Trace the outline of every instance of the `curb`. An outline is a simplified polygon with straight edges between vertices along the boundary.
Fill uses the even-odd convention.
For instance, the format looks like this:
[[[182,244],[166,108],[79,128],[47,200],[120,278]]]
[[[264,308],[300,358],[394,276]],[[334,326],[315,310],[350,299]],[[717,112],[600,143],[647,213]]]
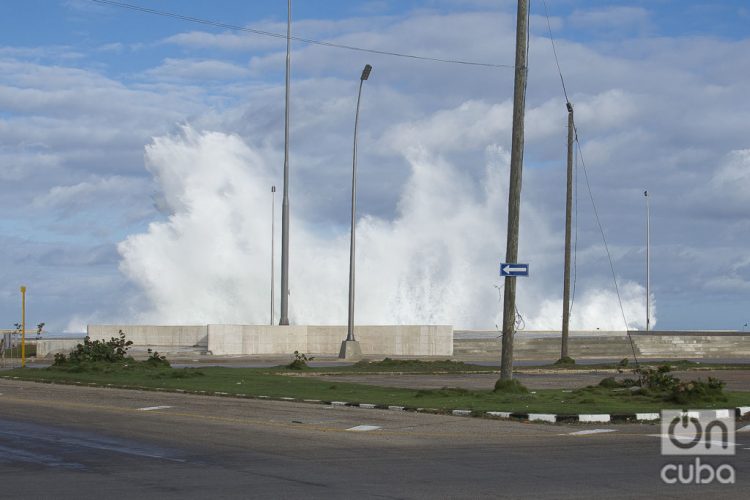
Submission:
[[[498,411],[487,411],[463,409],[446,409],[407,407],[394,405],[308,399],[276,396],[239,394],[206,391],[137,386],[90,383],[75,381],[27,380],[13,376],[0,376],[0,379],[19,380],[39,383],[86,386],[93,387],[162,392],[222,397],[317,404],[321,404],[333,407],[355,407],[363,409],[371,409],[412,412],[495,419],[547,423],[632,423],[637,422],[654,423],[660,420],[661,413],[578,414],[521,413]],[[696,417],[702,415],[714,418],[728,418],[733,414],[738,419],[750,415],[750,405],[728,409],[696,410],[684,410],[683,415]]]

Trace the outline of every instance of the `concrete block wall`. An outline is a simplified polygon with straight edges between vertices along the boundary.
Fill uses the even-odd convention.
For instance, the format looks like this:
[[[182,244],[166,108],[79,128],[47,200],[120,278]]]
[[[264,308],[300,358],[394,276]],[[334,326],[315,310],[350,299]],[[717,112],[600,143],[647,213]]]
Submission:
[[[307,327],[303,326],[238,325],[215,324],[207,326],[208,334],[208,351],[215,355],[269,354],[292,354],[295,350],[308,354]]]
[[[110,325],[89,325],[87,330],[90,337],[95,340],[108,340],[122,330],[135,349],[149,347],[166,353],[172,348],[202,347],[216,355],[287,355],[297,351],[308,354],[337,355],[347,332],[347,326],[291,326],[210,324],[202,326]],[[355,337],[360,343],[363,355],[428,356],[451,356],[453,352],[453,330],[451,326],[441,325],[398,325],[394,326],[355,326]]]
[[[206,325],[182,325],[172,326],[150,325],[87,325],[87,335],[93,340],[108,340],[113,337],[117,337],[121,329],[126,335],[127,340],[131,340],[134,346],[147,346],[152,348],[187,347],[206,347],[208,340],[208,329]]]
[[[84,343],[82,338],[77,339],[41,339],[36,342],[36,357],[41,358],[51,356],[58,353],[68,353],[74,350],[79,343]]]
[[[736,332],[693,332],[689,331],[655,332],[645,332],[630,332],[637,356],[644,359],[750,359],[750,333]],[[632,358],[633,351],[626,332],[596,332],[599,334],[572,332],[569,341],[570,357],[584,359],[612,359]],[[514,339],[514,358],[521,360],[554,360],[559,358],[561,341],[559,332],[519,332]],[[471,332],[461,332],[454,345],[454,355],[459,359],[492,359],[499,360],[501,351],[500,339],[495,335],[490,336],[480,332],[472,338]]]

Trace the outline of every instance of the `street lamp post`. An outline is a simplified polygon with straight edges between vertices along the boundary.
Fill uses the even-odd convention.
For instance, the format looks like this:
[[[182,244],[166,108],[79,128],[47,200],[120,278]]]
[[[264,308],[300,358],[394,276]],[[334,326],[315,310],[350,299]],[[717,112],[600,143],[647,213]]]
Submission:
[[[289,209],[289,111],[290,89],[290,63],[291,57],[290,53],[291,41],[291,0],[288,0],[288,10],[286,56],[285,91],[285,126],[283,188],[282,211],[282,243],[281,272],[280,325],[289,325],[288,310],[289,286],[289,222],[290,218]]]
[[[355,231],[356,209],[356,184],[357,162],[358,124],[361,95],[363,84],[369,77],[373,66],[366,64],[361,75],[356,106],[353,147],[352,180],[351,209],[350,250],[349,283],[348,312],[348,324],[346,341],[342,345],[340,357],[344,358],[349,357],[358,356],[360,352],[358,344],[348,344],[356,342],[354,335],[354,311],[355,289]]]
[[[270,295],[270,325],[273,326],[275,313],[274,309],[275,301],[275,257],[275,195],[276,189],[275,185],[271,187],[272,198],[271,211],[271,272]]]
[[[650,331],[650,211],[648,191],[644,191],[644,195],[646,202],[646,332]]]

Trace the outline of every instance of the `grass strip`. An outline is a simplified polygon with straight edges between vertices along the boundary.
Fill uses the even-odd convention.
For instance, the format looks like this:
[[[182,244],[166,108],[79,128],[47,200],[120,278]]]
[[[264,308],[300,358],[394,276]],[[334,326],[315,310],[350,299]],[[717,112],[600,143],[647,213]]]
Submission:
[[[432,408],[442,411],[461,409],[476,411],[503,411],[521,413],[551,413],[560,414],[656,412],[665,408],[678,408],[680,405],[666,403],[656,395],[640,395],[628,390],[594,387],[572,390],[539,390],[524,394],[494,393],[489,386],[487,390],[469,390],[454,388],[422,390],[386,387],[323,380],[312,377],[297,377],[283,376],[280,371],[254,368],[228,368],[224,367],[190,368],[147,367],[138,365],[131,368],[102,367],[80,371],[51,368],[43,369],[18,369],[5,372],[7,376],[33,381],[91,384],[112,387],[162,389],[178,392],[221,393],[228,395],[265,396],[276,398],[314,399],[324,401],[341,401],[413,408]],[[699,404],[700,408],[730,408],[750,404],[750,392],[727,392],[725,400]]]

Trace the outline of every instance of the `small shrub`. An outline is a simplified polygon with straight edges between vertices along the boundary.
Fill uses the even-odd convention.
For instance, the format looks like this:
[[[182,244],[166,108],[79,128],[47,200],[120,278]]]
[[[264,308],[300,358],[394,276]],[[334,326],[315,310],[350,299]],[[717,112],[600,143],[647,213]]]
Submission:
[[[506,380],[498,379],[495,384],[494,392],[506,393],[519,394],[525,394],[529,392],[527,388],[516,379]]]
[[[626,368],[627,367],[629,363],[629,359],[628,358],[624,358],[618,363],[618,367],[622,368]]]
[[[143,362],[152,367],[165,367],[167,368],[171,366],[164,355],[159,355],[159,353],[149,348],[147,351],[149,355],[147,359]]]
[[[622,388],[622,384],[619,382],[613,377],[607,377],[600,381],[599,386],[608,389]]]
[[[681,404],[688,404],[717,401],[724,401],[726,398],[723,392],[724,382],[713,377],[709,377],[708,381],[697,380],[686,382],[680,382],[672,389],[672,401]]]
[[[295,358],[290,364],[286,365],[288,369],[299,370],[308,368],[307,362],[311,361],[315,358],[311,356],[306,356],[305,354],[298,351],[294,351]]]
[[[575,362],[576,363],[574,359],[568,356],[564,356],[557,360],[554,364],[556,366],[568,366],[575,365]]]
[[[636,370],[636,372],[639,376],[639,381],[641,386],[655,391],[672,391],[681,381],[677,378],[670,374],[671,368],[667,365],[663,365],[655,369],[648,367],[641,367]]]

